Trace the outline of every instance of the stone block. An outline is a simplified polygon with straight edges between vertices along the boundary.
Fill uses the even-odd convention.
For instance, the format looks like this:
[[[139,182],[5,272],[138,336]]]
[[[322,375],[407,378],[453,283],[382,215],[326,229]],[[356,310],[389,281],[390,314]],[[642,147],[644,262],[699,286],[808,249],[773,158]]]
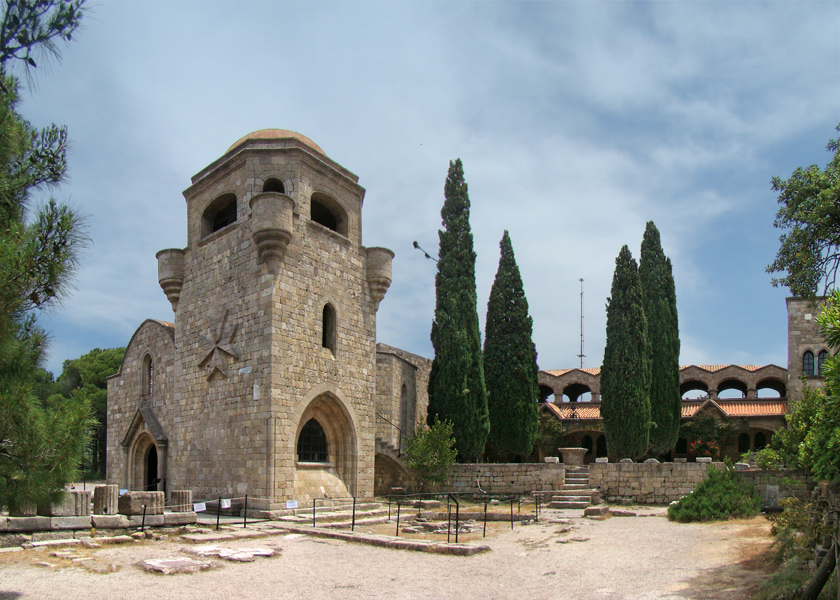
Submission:
[[[100,515],[94,514],[91,518],[93,527],[100,529],[124,529],[129,527],[129,521],[127,517],[123,515]]]
[[[628,458],[622,458],[620,461],[620,463],[625,464],[633,464],[634,461],[632,459]]]
[[[164,526],[169,527],[191,524],[195,524],[197,521],[197,517],[196,512],[188,512],[166,513],[163,514],[164,521]]]
[[[735,463],[734,467],[735,471],[749,471],[750,467],[749,463],[744,463],[738,462],[740,463]]]
[[[16,508],[9,510],[9,515],[13,517],[33,517],[37,515],[37,506],[33,503],[26,503]]]
[[[559,464],[559,457],[545,457],[544,460],[545,463]]]
[[[119,497],[118,504],[118,513],[126,515],[144,515],[144,505],[146,516],[153,515],[163,515],[165,497],[163,492],[152,491],[154,492],[130,491]]]
[[[32,536],[23,534],[7,534],[0,536],[0,548],[9,548],[23,545],[32,542]]]
[[[644,461],[645,464],[657,464],[655,465],[662,464],[657,459],[653,458],[650,458]]]
[[[678,458],[674,458],[674,463],[685,463],[687,462],[687,458],[683,457],[676,457]]]
[[[697,457],[696,460],[697,463],[710,463],[712,462],[712,458],[710,457]]]
[[[69,516],[65,517],[50,517],[50,527],[54,530],[68,530],[89,529],[92,525],[91,516]]]
[[[145,520],[145,527],[160,527],[164,526],[164,514],[150,515],[147,514]],[[128,517],[129,523],[129,527],[139,527],[143,526],[143,515],[133,515]]]
[[[7,518],[6,531],[11,532],[22,532],[45,531],[50,530],[50,518],[41,516],[17,517],[12,516]]]
[[[95,487],[93,495],[93,513],[99,515],[114,515],[118,513],[119,485],[102,485]]]
[[[595,459],[595,462],[599,464],[607,464],[609,463],[609,459],[606,457],[599,457]]]

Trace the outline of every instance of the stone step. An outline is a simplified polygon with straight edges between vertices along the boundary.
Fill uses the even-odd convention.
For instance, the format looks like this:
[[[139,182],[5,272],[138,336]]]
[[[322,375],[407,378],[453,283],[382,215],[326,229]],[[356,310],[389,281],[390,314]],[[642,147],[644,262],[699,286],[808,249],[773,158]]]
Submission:
[[[571,490],[586,490],[590,489],[588,483],[571,483],[567,481],[563,489],[564,491]]]
[[[549,508],[556,509],[587,509],[590,505],[589,501],[553,501],[549,504]]]
[[[591,501],[591,496],[573,495],[565,495],[563,496],[557,495],[552,497],[552,502],[583,502],[587,503],[587,507]]]

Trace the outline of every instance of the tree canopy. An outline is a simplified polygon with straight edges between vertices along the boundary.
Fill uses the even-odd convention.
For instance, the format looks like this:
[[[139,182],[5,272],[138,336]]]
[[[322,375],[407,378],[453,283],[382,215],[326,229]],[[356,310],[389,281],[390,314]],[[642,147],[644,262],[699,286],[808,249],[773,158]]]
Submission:
[[[787,181],[775,176],[772,180],[772,189],[779,193],[778,202],[780,206],[774,222],[776,228],[783,230],[780,240],[780,246],[775,259],[767,268],[768,273],[784,273],[784,275],[773,279],[773,284],[788,287],[794,296],[813,297],[834,288],[840,264],[840,138],[828,141],[827,150],[835,154],[823,170],[814,164],[806,168],[797,168]]]
[[[650,438],[650,449],[653,454],[663,454],[669,451],[677,442],[681,420],[681,404],[679,376],[679,362],[680,344],[675,289],[670,259],[666,257],[661,246],[660,233],[651,220],[646,227],[641,248],[639,274],[643,295],[644,312],[647,322],[647,333],[651,373],[650,392],[651,421]]]
[[[33,56],[40,52],[57,52],[55,40],[69,40],[80,24],[84,1],[20,0],[4,2],[0,27],[0,282],[0,402],[0,505],[14,511],[25,505],[49,501],[61,492],[65,483],[75,477],[80,459],[86,447],[91,426],[88,401],[79,393],[45,399],[38,394],[44,387],[43,370],[39,368],[47,341],[46,333],[36,325],[36,310],[54,306],[63,294],[85,240],[79,218],[72,210],[51,200],[35,211],[31,210],[32,194],[60,183],[66,170],[67,135],[65,129],[52,125],[38,131],[18,113],[18,80],[9,73],[10,63],[20,59],[29,70],[38,66]]]
[[[435,319],[432,324],[431,339],[435,353],[429,379],[428,424],[433,424],[437,420],[451,422],[459,460],[463,462],[478,461],[482,456],[489,431],[489,422],[478,316],[475,277],[475,255],[469,220],[470,208],[468,190],[460,158],[450,163],[444,190],[445,201],[441,213],[444,229],[439,232],[440,246],[436,282],[436,298]]]
[[[618,255],[611,290],[611,295],[607,302],[606,342],[601,372],[601,412],[609,457],[614,460],[625,458],[639,459],[648,450],[651,409],[649,395],[650,385],[650,363],[646,319],[643,306],[643,295],[636,261],[625,244]]]
[[[489,297],[485,327],[484,362],[490,424],[489,443],[496,454],[506,459],[531,455],[538,429],[537,403],[538,387],[537,374],[538,370],[536,349],[532,339],[533,327],[519,269],[516,262],[509,235],[506,230],[500,243],[500,257],[498,269]]]

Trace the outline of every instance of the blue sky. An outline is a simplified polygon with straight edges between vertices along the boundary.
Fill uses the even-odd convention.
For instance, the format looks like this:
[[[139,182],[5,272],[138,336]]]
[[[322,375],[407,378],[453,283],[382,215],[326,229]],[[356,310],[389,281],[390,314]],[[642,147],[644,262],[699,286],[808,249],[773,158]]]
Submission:
[[[771,225],[778,205],[769,185],[772,175],[787,177],[799,165],[828,163],[825,145],[840,120],[840,2],[225,2],[98,1],[60,62],[38,68],[35,85],[24,92],[21,110],[34,125],[66,124],[72,141],[68,181],[53,194],[87,216],[90,245],[70,298],[39,322],[53,333],[47,367],[58,374],[63,361],[98,347],[124,346],[144,318],[172,319],[171,309],[157,282],[155,252],[186,244],[185,202],[181,194],[195,174],[246,133],[263,128],[287,128],[310,136],[330,157],[358,175],[365,190],[363,242],[395,251],[394,281],[378,312],[378,340],[430,357],[435,265],[412,248],[413,239],[435,253],[448,160],[462,158],[471,195],[480,321],[484,319],[503,231],[509,230],[531,308],[540,368],[555,369],[578,366],[581,278],[585,278],[585,366],[599,366],[603,355],[606,303],[616,256],[624,243],[637,256],[646,221],[655,220],[674,266],[682,342],[681,363],[786,364],[786,290],[773,288],[764,267],[775,257],[779,232]]]

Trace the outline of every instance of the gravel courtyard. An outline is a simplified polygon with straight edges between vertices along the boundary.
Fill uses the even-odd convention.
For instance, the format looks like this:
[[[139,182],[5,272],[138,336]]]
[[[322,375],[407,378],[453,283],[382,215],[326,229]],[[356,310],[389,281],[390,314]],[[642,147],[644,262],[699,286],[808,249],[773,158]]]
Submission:
[[[613,517],[602,521],[581,518],[582,511],[546,511],[539,523],[503,529],[485,541],[491,551],[469,557],[449,556],[383,548],[301,535],[274,534],[263,538],[220,542],[226,548],[268,547],[278,551],[275,556],[244,564],[213,559],[213,568],[196,573],[163,575],[146,572],[136,564],[148,559],[190,556],[190,546],[175,538],[91,549],[72,549],[85,557],[77,562],[51,555],[52,550],[31,550],[0,554],[0,600],[47,599],[123,600],[141,597],[191,600],[239,598],[338,599],[376,598],[495,599],[561,599],[592,600],[702,598],[736,600],[747,597],[764,575],[761,557],[770,545],[769,526],[764,517],[713,524],[675,524],[667,521],[662,508],[638,510],[655,516]]]

